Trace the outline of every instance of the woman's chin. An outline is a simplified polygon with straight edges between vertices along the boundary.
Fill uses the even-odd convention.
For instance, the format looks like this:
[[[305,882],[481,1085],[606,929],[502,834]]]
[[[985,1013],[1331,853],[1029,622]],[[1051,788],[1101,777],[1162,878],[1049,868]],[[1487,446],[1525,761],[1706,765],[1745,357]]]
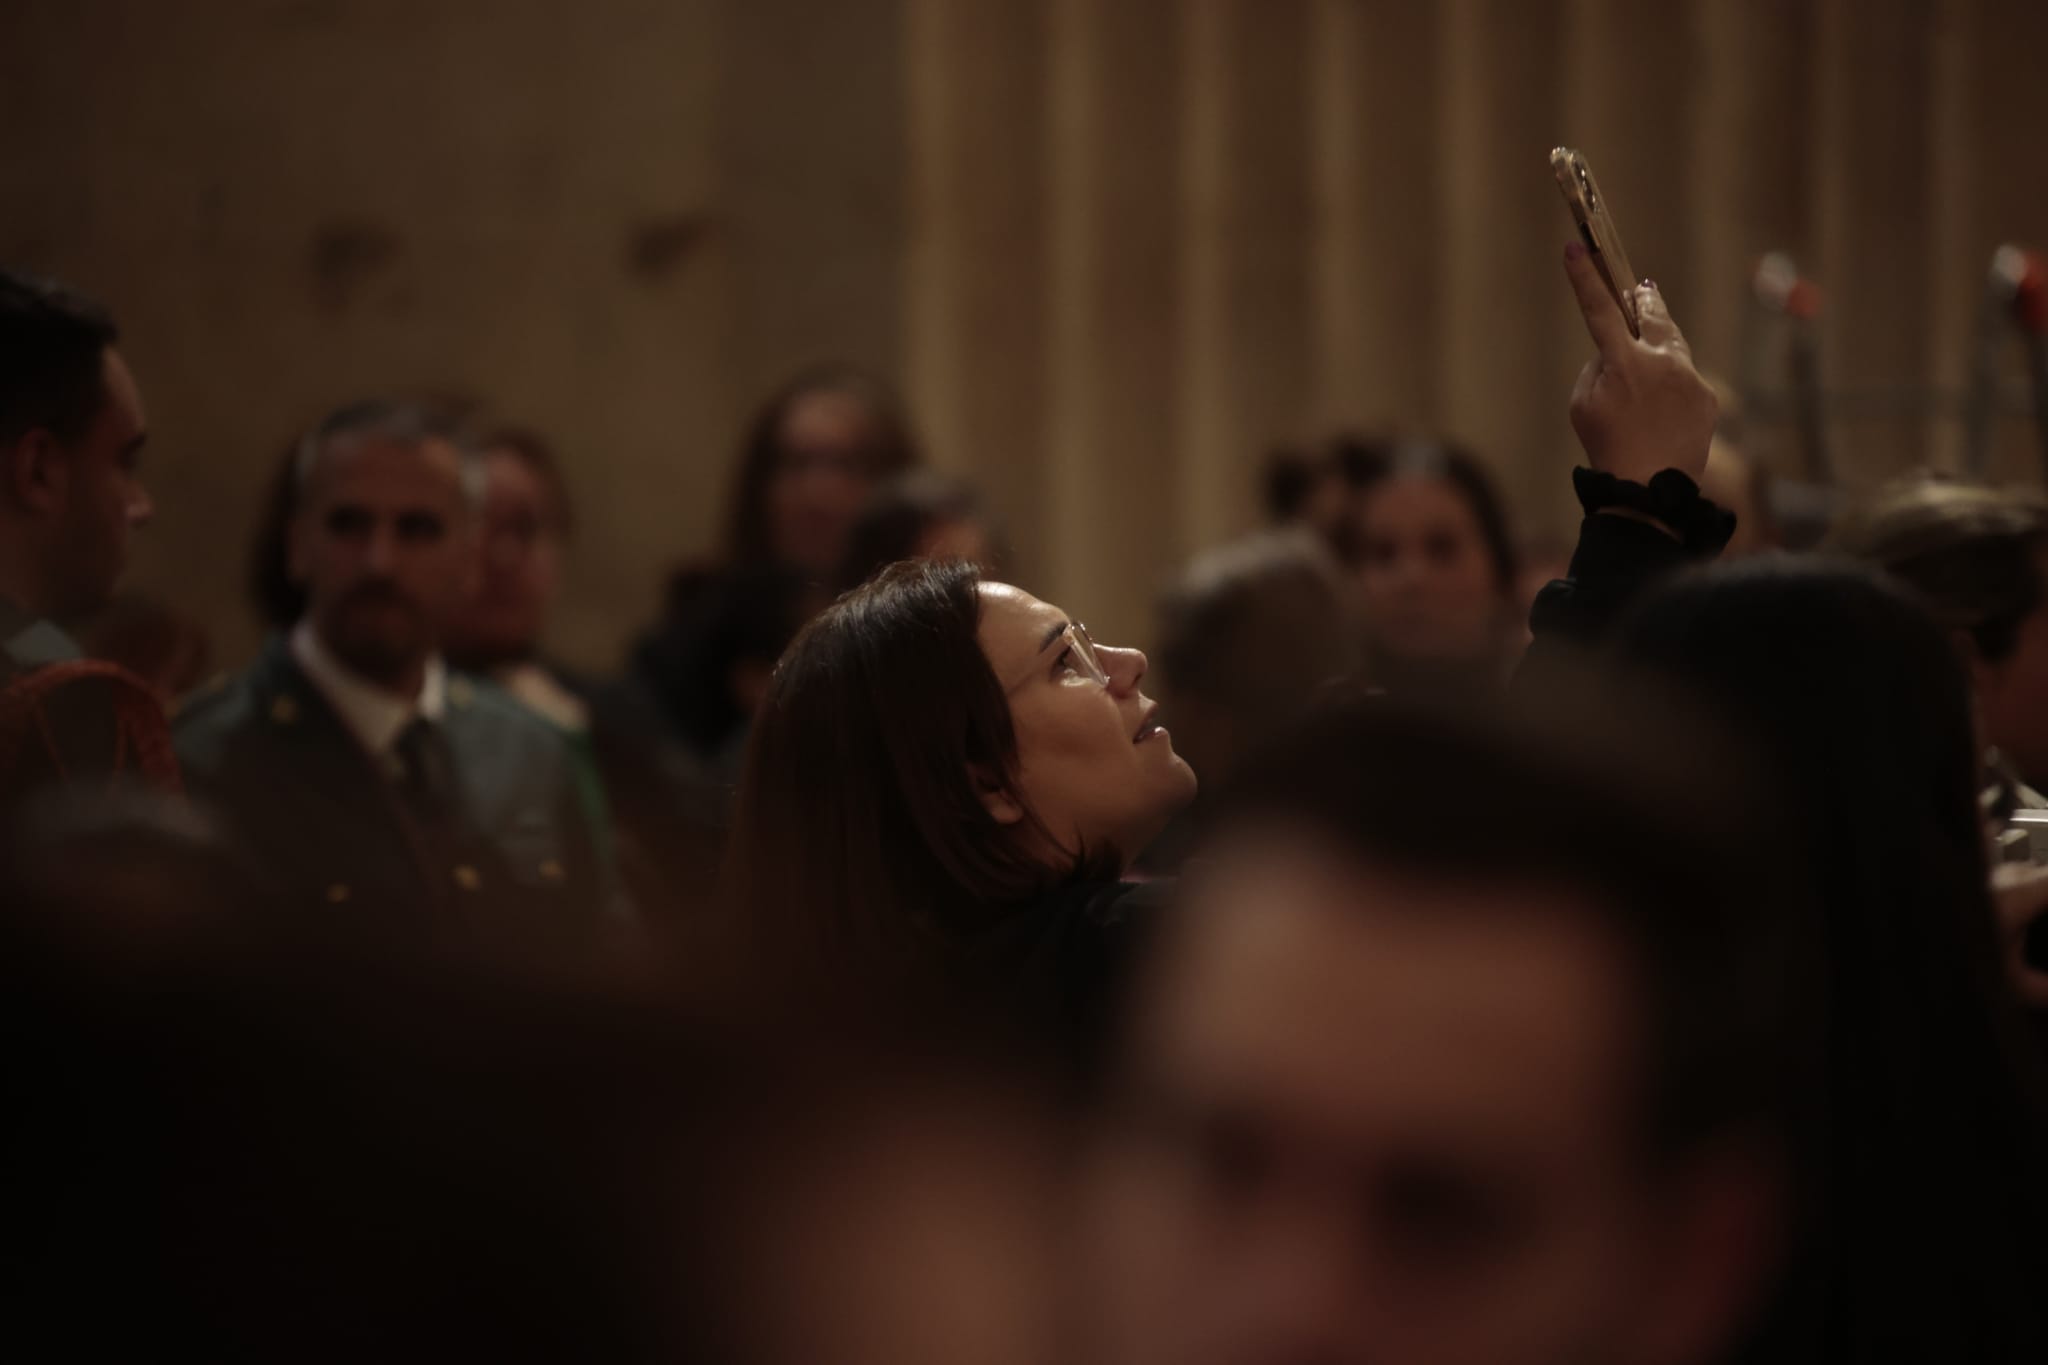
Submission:
[[[1156,741],[1164,747],[1164,757],[1176,787],[1177,795],[1173,808],[1176,812],[1193,801],[1199,791],[1199,780],[1191,765],[1172,749],[1170,737],[1163,734]]]

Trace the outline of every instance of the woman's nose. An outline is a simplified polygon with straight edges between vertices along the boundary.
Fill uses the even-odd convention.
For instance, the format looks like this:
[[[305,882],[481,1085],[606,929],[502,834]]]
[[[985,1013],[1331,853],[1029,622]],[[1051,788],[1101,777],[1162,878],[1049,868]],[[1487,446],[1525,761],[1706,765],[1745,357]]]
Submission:
[[[1148,671],[1149,661],[1143,652],[1136,649],[1098,646],[1098,654],[1104,658],[1105,670],[1109,676],[1111,690],[1120,695],[1134,691]]]

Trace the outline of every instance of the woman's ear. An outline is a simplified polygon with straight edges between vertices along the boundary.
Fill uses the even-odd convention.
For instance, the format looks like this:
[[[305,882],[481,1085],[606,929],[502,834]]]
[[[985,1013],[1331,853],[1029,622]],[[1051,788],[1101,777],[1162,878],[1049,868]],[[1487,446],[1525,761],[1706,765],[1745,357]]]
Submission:
[[[979,799],[992,818],[1000,825],[1008,826],[1021,823],[1025,816],[1025,809],[1008,785],[995,773],[982,764],[970,765],[970,776]]]

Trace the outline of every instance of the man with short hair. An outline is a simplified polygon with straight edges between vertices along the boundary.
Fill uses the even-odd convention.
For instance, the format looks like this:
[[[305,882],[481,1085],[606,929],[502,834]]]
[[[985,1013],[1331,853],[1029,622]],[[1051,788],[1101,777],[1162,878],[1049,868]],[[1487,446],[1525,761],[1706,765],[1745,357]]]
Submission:
[[[84,661],[63,626],[104,606],[126,564],[130,530],[148,520],[154,508],[136,473],[147,430],[139,391],[118,349],[115,323],[101,306],[54,283],[0,269],[0,807],[13,807],[53,785],[69,783],[97,791],[122,775],[173,788],[177,779],[161,709],[144,684],[110,665]]]
[[[1247,772],[1142,995],[1092,1191],[1109,1359],[1139,1365],[1701,1365],[1731,1355],[1767,1294],[1782,1213],[1777,1178],[1802,1041],[1786,972],[1785,931],[1751,844],[1722,842],[1751,821],[1706,764],[1692,787],[1629,775],[1635,749],[1589,725],[1544,732],[1367,709],[1328,719]],[[1574,754],[1573,733],[1607,752]]]
[[[194,790],[223,809],[286,898],[344,913],[390,913],[418,925],[515,927],[524,909],[528,928],[598,920],[613,903],[598,838],[579,802],[570,754],[556,731],[489,683],[448,671],[439,653],[448,622],[471,588],[476,570],[475,515],[481,490],[475,458],[432,413],[413,405],[371,401],[335,411],[308,434],[299,453],[297,506],[290,525],[290,570],[308,596],[304,615],[287,637],[272,640],[252,668],[181,713],[175,737]]]

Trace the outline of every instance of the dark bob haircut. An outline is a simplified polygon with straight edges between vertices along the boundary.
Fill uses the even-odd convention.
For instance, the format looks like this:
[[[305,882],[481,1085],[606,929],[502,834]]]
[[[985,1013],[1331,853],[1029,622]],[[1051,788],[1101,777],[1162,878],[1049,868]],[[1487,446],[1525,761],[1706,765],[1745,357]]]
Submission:
[[[1078,852],[1066,866],[1048,866],[1018,830],[1000,824],[985,807],[976,782],[1013,783],[1019,755],[1007,699],[978,643],[980,573],[965,563],[915,561],[896,564],[828,609],[804,629],[783,656],[754,725],[738,804],[726,893],[746,933],[763,933],[788,946],[889,956],[961,940],[1044,892],[1100,871],[1102,859]]]

